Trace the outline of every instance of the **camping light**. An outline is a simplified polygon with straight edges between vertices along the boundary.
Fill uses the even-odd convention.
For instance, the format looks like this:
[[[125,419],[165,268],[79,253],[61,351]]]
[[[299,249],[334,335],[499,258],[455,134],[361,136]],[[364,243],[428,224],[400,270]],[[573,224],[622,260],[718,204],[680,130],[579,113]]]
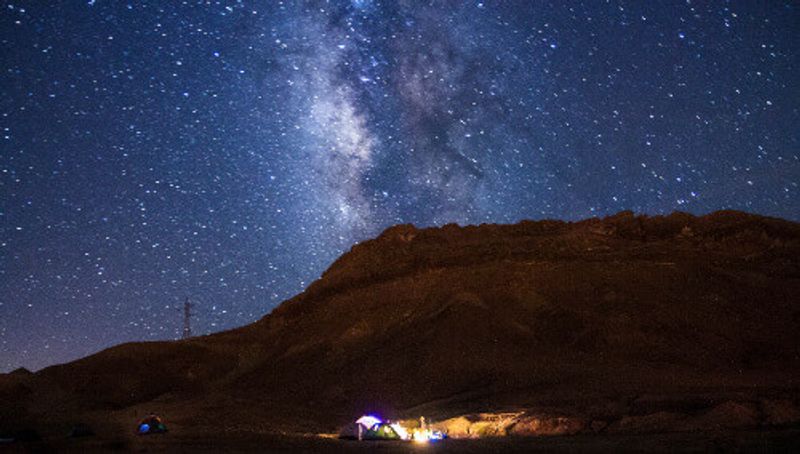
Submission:
[[[379,424],[383,421],[375,416],[369,415],[364,415],[357,420],[356,423],[360,424],[369,429],[373,428],[375,425]]]
[[[358,430],[350,433],[347,437],[357,438],[358,440],[395,439],[418,442],[422,443],[432,441],[440,440],[446,437],[440,431],[427,428],[424,424],[424,418],[421,418],[422,424],[422,428],[413,429],[404,427],[399,423],[389,421],[385,422],[373,415],[364,415],[355,421],[356,426],[353,430]]]
[[[427,436],[426,431],[420,430],[415,430],[413,433],[413,441],[419,443],[425,443],[429,441],[429,439]]]
[[[399,424],[395,423],[391,424],[390,425],[400,437],[401,439],[405,440],[409,440],[410,438],[407,430]]]
[[[413,433],[411,438],[414,442],[421,443],[425,443],[444,439],[444,434],[438,430],[422,429],[416,429]]]

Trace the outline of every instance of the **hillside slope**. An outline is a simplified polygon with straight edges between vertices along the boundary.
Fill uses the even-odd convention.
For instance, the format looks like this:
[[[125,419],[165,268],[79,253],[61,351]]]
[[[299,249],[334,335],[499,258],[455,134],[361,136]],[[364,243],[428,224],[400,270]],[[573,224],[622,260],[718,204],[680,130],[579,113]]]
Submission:
[[[737,212],[718,212],[698,218],[681,212],[665,217],[644,217],[625,212],[608,218],[569,223],[558,221],[421,229],[408,225],[392,227],[375,239],[355,246],[306,290],[254,324],[231,331],[185,341],[125,344],[77,361],[36,372],[0,375],[0,428],[32,425],[55,432],[74,420],[86,420],[109,430],[127,430],[136,415],[149,411],[164,413],[178,430],[203,432],[207,427],[258,432],[332,430],[362,411],[377,411],[387,415],[414,416],[422,412],[438,419],[479,412],[528,411],[599,421],[610,428],[672,427],[668,415],[705,415],[723,407],[723,422],[752,408],[754,425],[785,415],[778,423],[792,423],[798,411],[800,356],[800,224]],[[660,415],[669,421],[637,423],[633,418]]]

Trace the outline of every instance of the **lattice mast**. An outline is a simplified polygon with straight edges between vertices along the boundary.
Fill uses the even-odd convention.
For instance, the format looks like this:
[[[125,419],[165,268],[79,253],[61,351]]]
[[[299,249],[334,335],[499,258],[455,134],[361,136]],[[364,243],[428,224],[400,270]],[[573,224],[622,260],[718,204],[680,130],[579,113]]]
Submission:
[[[192,313],[192,309],[195,305],[189,301],[191,300],[187,296],[183,308],[183,325],[182,338],[185,339],[192,337],[191,324],[191,318],[194,314]]]

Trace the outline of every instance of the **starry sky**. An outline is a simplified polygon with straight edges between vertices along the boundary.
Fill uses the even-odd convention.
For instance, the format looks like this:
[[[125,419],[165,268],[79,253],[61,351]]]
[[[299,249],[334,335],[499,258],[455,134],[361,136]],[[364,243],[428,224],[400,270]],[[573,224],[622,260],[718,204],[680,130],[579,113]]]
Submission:
[[[310,284],[343,252],[394,224],[432,225],[498,223],[547,218],[574,220],[628,210],[655,215],[680,210],[699,214],[732,208],[800,221],[800,66],[800,3],[740,1],[375,1],[62,1],[53,6],[32,0],[2,2],[0,25],[0,372],[65,362],[125,341],[177,339],[182,325],[181,304],[188,295],[195,304],[194,333],[205,334],[251,323]]]

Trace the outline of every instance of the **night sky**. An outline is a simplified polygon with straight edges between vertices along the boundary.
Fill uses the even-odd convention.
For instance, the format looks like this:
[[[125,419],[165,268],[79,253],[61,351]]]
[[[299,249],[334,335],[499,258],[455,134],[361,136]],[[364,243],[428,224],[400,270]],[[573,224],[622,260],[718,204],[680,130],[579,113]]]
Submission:
[[[0,24],[0,372],[23,366],[32,369],[71,360],[122,342],[178,338],[182,321],[179,308],[187,295],[197,304],[194,333],[205,334],[251,323],[314,281],[343,251],[399,222],[419,225],[510,223],[523,219],[557,218],[574,220],[627,210],[656,215],[678,210],[701,214],[720,209],[737,209],[800,221],[800,66],[800,2],[644,2],[443,2],[354,0],[350,2],[204,1],[63,1],[54,6],[34,0],[2,3]]]

